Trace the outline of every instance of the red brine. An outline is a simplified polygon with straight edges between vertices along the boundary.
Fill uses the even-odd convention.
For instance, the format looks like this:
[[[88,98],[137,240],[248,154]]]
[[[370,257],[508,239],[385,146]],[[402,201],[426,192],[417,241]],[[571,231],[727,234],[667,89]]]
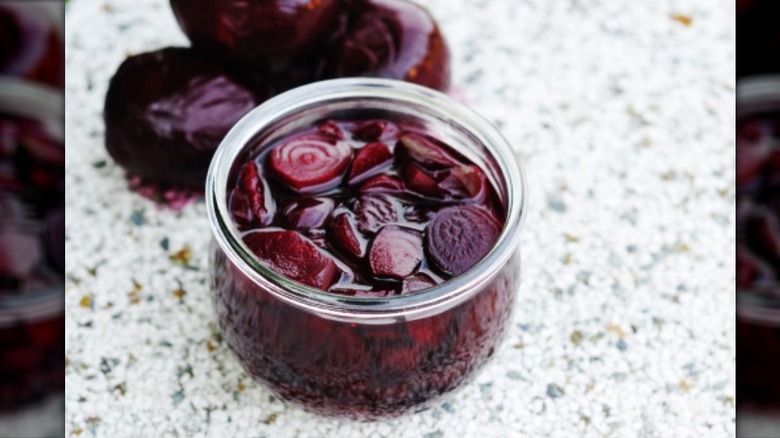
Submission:
[[[394,296],[436,285],[471,268],[493,248],[503,225],[504,209],[483,170],[447,145],[426,134],[385,120],[341,121],[331,120],[283,139],[243,165],[230,193],[230,210],[247,246],[266,265],[281,275],[315,288],[345,295]]]

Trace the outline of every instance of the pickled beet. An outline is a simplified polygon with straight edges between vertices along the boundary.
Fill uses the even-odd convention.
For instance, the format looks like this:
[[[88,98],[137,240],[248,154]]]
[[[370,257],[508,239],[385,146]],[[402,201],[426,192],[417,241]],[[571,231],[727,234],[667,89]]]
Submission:
[[[264,98],[258,99],[214,62],[191,49],[183,48],[168,48],[129,57],[121,65],[110,81],[103,112],[106,127],[105,140],[106,148],[115,161],[129,173],[156,182],[180,188],[202,189],[211,157],[227,131],[245,114]]]
[[[423,258],[422,235],[418,231],[390,225],[382,228],[372,242],[369,254],[369,261],[372,274],[378,277],[389,277],[402,280],[414,273]]]
[[[446,208],[438,212],[436,216],[429,224],[426,230],[426,246],[429,256],[434,264],[442,271],[450,275],[459,275],[472,267],[491,250],[500,232],[502,227],[492,213],[479,206],[465,205]]]
[[[277,177],[299,192],[314,192],[330,190],[339,184],[340,180],[350,161],[352,150],[347,143],[316,134],[310,134],[289,139],[275,148],[271,153],[269,159],[270,168]]]
[[[279,140],[261,149],[237,171],[228,199],[233,220],[245,234],[244,239],[258,257],[279,273],[321,289],[352,296],[387,296],[417,292],[436,285],[470,268],[489,252],[500,234],[503,211],[498,210],[497,194],[480,167],[469,162],[449,146],[424,133],[384,120],[371,119],[364,121],[328,120]],[[296,262],[312,267],[312,272],[296,268]]]
[[[327,76],[336,77],[369,76],[403,80],[420,84],[437,90],[446,91],[450,84],[449,51],[445,41],[435,21],[426,9],[415,3],[405,0],[365,0],[354,2],[351,13],[352,17],[345,35],[331,47],[325,61]]]
[[[244,236],[244,241],[259,259],[278,273],[309,286],[326,290],[338,280],[340,271],[331,258],[321,252],[316,245],[295,231],[262,231],[248,234]]]
[[[366,145],[357,151],[348,175],[347,183],[351,184],[355,184],[377,173],[390,165],[393,157],[391,150],[385,143],[379,142],[375,142]]]

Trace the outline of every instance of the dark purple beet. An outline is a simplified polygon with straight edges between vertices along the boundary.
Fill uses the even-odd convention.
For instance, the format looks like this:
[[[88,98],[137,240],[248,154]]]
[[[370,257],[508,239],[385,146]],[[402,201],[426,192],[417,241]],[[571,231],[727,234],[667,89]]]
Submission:
[[[470,205],[465,205],[446,208],[438,212],[436,216],[428,225],[426,229],[426,247],[430,260],[442,271],[450,275],[459,275],[473,266],[487,254],[493,247],[500,233],[502,227],[491,212],[481,207]]]
[[[343,38],[332,47],[326,59],[326,75],[333,77],[370,76],[409,81],[438,90],[447,91],[450,82],[449,53],[447,45],[434,20],[426,9],[415,3],[404,0],[367,0],[354,3],[347,32]]]
[[[329,198],[300,198],[286,206],[283,211],[283,221],[289,229],[308,230],[322,228],[328,219],[334,208],[334,201]]]
[[[366,145],[359,149],[356,154],[351,167],[347,176],[347,181],[350,185],[358,183],[364,180],[389,166],[392,162],[393,155],[390,149],[385,143],[379,142],[375,142]]]
[[[104,117],[106,127],[105,142],[107,150],[114,160],[132,175],[137,175],[151,181],[182,188],[202,189],[212,155],[227,131],[245,114],[259,103],[255,96],[229,76],[227,72],[191,49],[181,48],[168,48],[129,57],[122,64],[110,82],[105,104]]]

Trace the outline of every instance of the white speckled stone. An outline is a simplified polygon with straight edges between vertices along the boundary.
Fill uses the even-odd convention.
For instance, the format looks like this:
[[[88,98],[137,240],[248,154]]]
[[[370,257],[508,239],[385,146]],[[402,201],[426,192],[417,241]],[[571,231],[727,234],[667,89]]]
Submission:
[[[523,236],[523,282],[518,294],[516,317],[503,348],[475,382],[447,402],[424,413],[384,423],[351,423],[322,418],[282,404],[247,376],[217,334],[208,293],[206,252],[209,231],[203,202],[172,213],[128,191],[121,169],[114,165],[103,146],[102,104],[108,80],[125,55],[186,42],[165,0],[72,0],[67,9],[67,401],[66,430],[67,436],[361,437],[664,436],[717,437],[735,434],[734,255],[734,5],[706,0],[556,0],[433,0],[425,2],[439,20],[452,48],[454,83],[473,107],[500,127],[527,164],[532,204]],[[169,257],[185,247],[193,251],[189,268],[174,264]],[[693,19],[689,26],[672,18],[676,13]]]

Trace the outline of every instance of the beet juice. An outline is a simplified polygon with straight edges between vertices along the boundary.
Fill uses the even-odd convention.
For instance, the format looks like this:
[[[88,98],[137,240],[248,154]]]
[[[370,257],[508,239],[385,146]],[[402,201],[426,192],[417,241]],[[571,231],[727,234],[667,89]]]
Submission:
[[[215,237],[212,256],[212,285],[218,320],[224,337],[246,370],[282,398],[319,413],[359,419],[377,419],[423,409],[435,400],[468,382],[496,351],[508,326],[519,281],[518,233],[525,199],[524,176],[505,139],[480,117],[438,92],[397,81],[362,79],[340,79],[301,87],[271,100],[242,119],[223,141],[210,169],[206,193]]]

